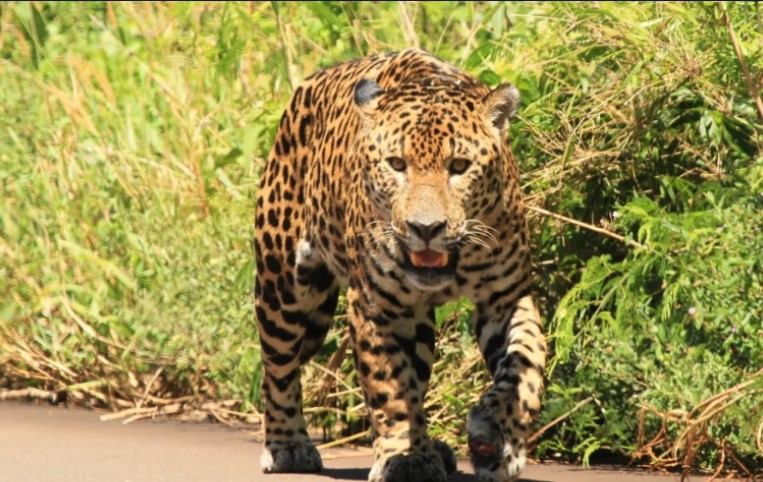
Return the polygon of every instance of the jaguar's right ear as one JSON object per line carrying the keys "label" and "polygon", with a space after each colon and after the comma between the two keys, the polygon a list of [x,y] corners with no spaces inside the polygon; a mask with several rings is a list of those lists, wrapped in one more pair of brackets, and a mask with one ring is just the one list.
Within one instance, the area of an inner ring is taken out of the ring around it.
{"label": "jaguar's right ear", "polygon": [[364,78],[357,83],[354,90],[354,101],[363,115],[364,114],[371,114],[377,107],[379,98],[385,91],[379,86],[377,82],[371,79]]}

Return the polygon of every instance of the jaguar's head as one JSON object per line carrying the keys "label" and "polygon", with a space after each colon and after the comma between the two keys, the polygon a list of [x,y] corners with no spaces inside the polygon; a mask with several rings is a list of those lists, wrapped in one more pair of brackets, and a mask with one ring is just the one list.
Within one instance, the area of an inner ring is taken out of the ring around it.
{"label": "jaguar's head", "polygon": [[506,129],[519,104],[519,93],[513,85],[504,84],[491,91],[482,85],[473,83],[462,86],[460,82],[410,82],[385,91],[373,80],[363,79],[356,85],[354,97],[363,124],[355,146],[355,155],[361,156],[365,192],[376,212],[375,220],[368,227],[373,243],[383,243],[404,268],[409,279],[422,290],[439,290],[453,282],[460,255],[465,247],[475,243],[490,248],[495,246],[493,223],[497,212],[503,210],[507,157]]}

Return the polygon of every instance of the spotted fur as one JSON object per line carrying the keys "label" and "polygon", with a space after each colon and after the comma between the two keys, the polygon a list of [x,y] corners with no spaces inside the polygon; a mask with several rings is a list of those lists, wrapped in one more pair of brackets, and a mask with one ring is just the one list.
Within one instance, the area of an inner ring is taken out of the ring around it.
{"label": "spotted fur", "polygon": [[300,369],[322,345],[334,314],[340,285],[348,286],[347,299],[355,363],[373,428],[376,460],[368,479],[373,482],[442,481],[456,468],[451,449],[428,438],[423,404],[433,365],[435,340],[434,307],[463,296],[475,303],[474,334],[495,383],[470,412],[467,427],[473,465],[482,481],[515,481],[524,464],[526,436],[540,410],[546,347],[539,316],[531,298],[531,263],[518,180],[518,168],[506,140],[506,128],[519,103],[519,92],[508,83],[492,90],[471,76],[421,50],[411,49],[396,53],[372,56],[325,69],[307,79],[295,92],[282,117],[257,198],[255,249],[256,264],[255,304],[265,370],[262,388],[265,402],[266,449],[261,461],[264,472],[297,472],[321,470],[321,458],[310,442],[302,414]]}

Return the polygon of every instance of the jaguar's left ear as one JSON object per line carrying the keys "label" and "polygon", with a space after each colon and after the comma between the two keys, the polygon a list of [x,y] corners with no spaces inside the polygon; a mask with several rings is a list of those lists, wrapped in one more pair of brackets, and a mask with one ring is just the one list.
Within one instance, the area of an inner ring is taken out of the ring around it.
{"label": "jaguar's left ear", "polygon": [[386,92],[381,88],[377,82],[371,79],[364,78],[357,83],[354,90],[354,102],[363,114],[370,114],[377,108],[379,97]]}
{"label": "jaguar's left ear", "polygon": [[508,126],[510,120],[516,113],[520,103],[520,94],[517,88],[513,85],[509,83],[503,83],[493,90],[482,100],[483,110],[489,121],[496,128],[503,134]]}

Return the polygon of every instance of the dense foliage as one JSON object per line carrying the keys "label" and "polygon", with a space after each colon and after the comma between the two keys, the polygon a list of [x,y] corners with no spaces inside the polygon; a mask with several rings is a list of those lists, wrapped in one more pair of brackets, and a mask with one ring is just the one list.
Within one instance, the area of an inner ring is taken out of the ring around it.
{"label": "dense foliage", "polygon": [[[763,465],[763,146],[763,21],[756,3],[614,3],[542,4],[483,2],[125,3],[7,2],[0,7],[0,388],[39,388],[73,400],[153,414],[160,407],[186,410],[207,401],[235,400],[240,411],[255,411],[258,404],[259,352],[251,307],[251,223],[258,180],[280,113],[298,80],[323,67],[369,53],[418,45],[471,72],[490,85],[509,80],[520,88],[524,106],[510,131],[529,205],[541,301],[554,351],[535,453],[537,457],[593,460],[614,454],[665,467],[726,468],[760,475]],[[440,340],[429,409],[434,434],[462,443],[465,412],[490,382],[468,331],[469,304],[462,301],[439,311]],[[363,410],[339,317],[324,351],[306,370],[305,384],[312,422],[334,436],[363,429]],[[231,412],[203,405],[218,417]]]}

